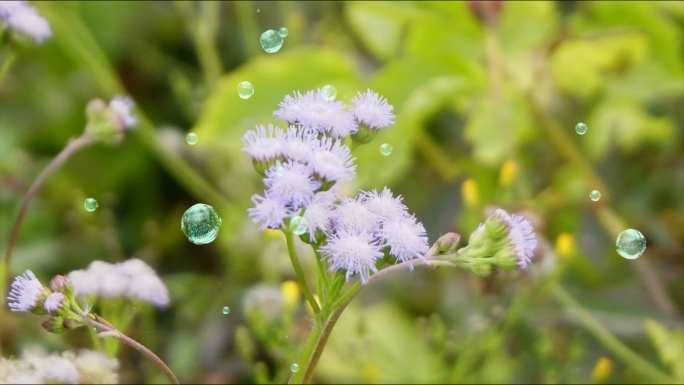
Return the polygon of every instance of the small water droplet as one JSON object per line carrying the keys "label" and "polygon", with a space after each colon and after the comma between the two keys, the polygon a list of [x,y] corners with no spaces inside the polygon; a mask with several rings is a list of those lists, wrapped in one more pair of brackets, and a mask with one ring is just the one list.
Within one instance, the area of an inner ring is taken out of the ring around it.
{"label": "small water droplet", "polygon": [[278,32],[281,37],[285,38],[288,34],[289,32],[287,28],[283,27],[282,26]]}
{"label": "small water droplet", "polygon": [[259,13],[260,11],[260,9],[256,9],[258,10],[255,12]]}
{"label": "small water droplet", "polygon": [[264,50],[268,53],[273,53],[279,51],[283,44],[283,37],[277,32],[273,30],[269,30],[261,34],[260,41],[261,45]]}
{"label": "small water droplet", "polygon": [[254,89],[253,85],[249,82],[247,81],[243,81],[238,84],[237,90],[239,97],[243,99],[247,99],[251,97],[254,93]]}
{"label": "small water droplet", "polygon": [[617,252],[623,257],[629,259],[635,259],[642,255],[646,248],[646,240],[642,233],[637,230],[631,229],[627,229],[619,234],[616,241]]}
{"label": "small water droplet", "polygon": [[210,243],[216,238],[220,226],[222,222],[214,208],[208,205],[199,203],[192,206],[182,215],[181,228],[184,233],[190,242],[199,245]]}
{"label": "small water droplet", "polygon": [[294,373],[299,371],[299,365],[295,363],[294,362],[291,366],[291,371]]}
{"label": "small water droplet", "polygon": [[224,308],[223,306],[222,313],[226,315],[230,313],[230,308],[227,306],[225,306]]}
{"label": "small water droplet", "polygon": [[300,235],[304,234],[307,230],[308,224],[306,220],[302,217],[301,216],[297,216],[293,218],[292,218],[290,222],[290,227],[292,231],[295,235]]}
{"label": "small water droplet", "polygon": [[98,203],[95,199],[91,198],[88,198],[85,200],[84,207],[88,212],[92,212],[96,210],[98,207]]}
{"label": "small water droplet", "polygon": [[322,89],[323,94],[326,101],[331,101],[335,99],[336,97],[337,92],[334,86],[330,85],[325,85]]}
{"label": "small water droplet", "polygon": [[381,154],[385,156],[389,156],[391,153],[393,149],[392,146],[387,143],[385,143],[380,146],[380,150]]}
{"label": "small water droplet", "polygon": [[190,132],[192,133],[188,133],[186,137],[186,142],[190,145],[194,145],[198,142],[198,138],[197,134]]}
{"label": "small water droplet", "polygon": [[593,201],[597,201],[600,199],[601,195],[601,193],[597,190],[592,190],[589,195],[591,200]]}
{"label": "small water droplet", "polygon": [[580,135],[584,135],[587,131],[587,129],[588,129],[586,124],[579,122],[575,127],[576,132]]}

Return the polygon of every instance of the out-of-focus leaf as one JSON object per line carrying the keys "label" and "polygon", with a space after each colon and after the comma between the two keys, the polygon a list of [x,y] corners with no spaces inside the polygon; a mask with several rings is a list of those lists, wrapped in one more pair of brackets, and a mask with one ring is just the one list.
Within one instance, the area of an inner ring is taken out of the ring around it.
{"label": "out-of-focus leaf", "polygon": [[607,74],[618,71],[623,68],[628,67],[640,61],[646,55],[648,47],[646,38],[643,34],[634,32],[621,34],[603,36],[590,39],[573,39],[565,41],[558,46],[551,59],[551,72],[556,83],[560,89],[570,94],[583,98],[588,98],[600,90],[604,85]]}
{"label": "out-of-focus leaf", "polygon": [[649,336],[657,351],[662,362],[670,366],[677,382],[684,382],[684,331],[680,330],[675,330],[671,331],[667,329],[662,325],[653,319],[645,319],[644,326]]}
{"label": "out-of-focus leaf", "polygon": [[[558,23],[558,16],[555,2],[542,1],[516,2],[505,2],[501,12],[499,24],[496,32],[502,48],[503,52],[513,52],[523,50],[528,50],[538,48],[548,43],[556,28]],[[535,22],[528,22],[533,19]]]}

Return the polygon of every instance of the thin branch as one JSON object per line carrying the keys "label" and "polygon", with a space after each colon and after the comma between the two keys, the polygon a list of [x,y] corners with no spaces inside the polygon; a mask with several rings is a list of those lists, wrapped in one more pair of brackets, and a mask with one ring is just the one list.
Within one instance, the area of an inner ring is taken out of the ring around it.
{"label": "thin branch", "polygon": [[320,309],[307,284],[303,271],[299,262],[294,243],[294,239],[292,231],[286,227],[281,230],[285,233],[289,256],[291,260],[297,280],[305,297],[316,314],[320,313]]}

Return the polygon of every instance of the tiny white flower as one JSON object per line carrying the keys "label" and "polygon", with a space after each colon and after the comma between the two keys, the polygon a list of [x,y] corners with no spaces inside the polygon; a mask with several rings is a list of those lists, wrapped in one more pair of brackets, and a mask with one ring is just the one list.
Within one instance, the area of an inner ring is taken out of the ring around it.
{"label": "tiny white flower", "polygon": [[138,122],[137,118],[132,114],[132,110],[134,106],[133,100],[129,97],[116,96],[109,102],[109,108],[114,111],[117,117],[124,128],[130,128],[136,125]]}
{"label": "tiny white flower", "polygon": [[314,191],[320,187],[321,183],[312,178],[312,172],[311,168],[304,164],[296,162],[291,162],[282,163],[276,160],[276,164],[266,171],[266,177],[263,182],[267,186],[269,196],[277,200],[291,209],[296,210],[309,204],[314,196]]}
{"label": "tiny white flower", "polygon": [[279,109],[272,114],[277,118],[284,120],[291,124],[311,128],[322,134],[329,133],[337,138],[341,138],[356,130],[356,125],[352,116],[345,110],[345,106],[343,102],[332,100],[326,100],[326,95],[319,89],[315,91],[309,91],[304,95],[298,92],[294,92],[294,97],[287,95],[283,101],[279,105]]}
{"label": "tiny white flower", "polygon": [[292,211],[276,199],[272,198],[266,193],[264,198],[254,193],[251,200],[256,206],[253,208],[248,208],[248,213],[254,223],[263,223],[258,229],[263,230],[267,228],[275,229],[282,226],[286,218],[292,215]]}
{"label": "tiny white flower", "polygon": [[168,291],[162,280],[157,275],[144,275],[136,278],[131,284],[128,291],[128,296],[132,298],[136,298],[142,301],[150,303],[158,307],[166,307],[170,302]]}
{"label": "tiny white flower", "polygon": [[131,286],[132,286],[131,277],[120,273],[113,267],[110,271],[100,276],[100,281],[98,295],[103,298],[119,298],[125,296]]}
{"label": "tiny white flower", "polygon": [[368,209],[362,202],[362,197],[360,196],[356,199],[346,197],[342,197],[333,212],[332,220],[334,231],[358,232],[365,232],[373,234],[377,231],[380,224],[380,217]]}
{"label": "tiny white flower", "polygon": [[313,152],[313,149],[319,146],[319,142],[315,131],[307,128],[298,128],[294,126],[290,126],[286,132],[284,138],[284,144],[283,154],[285,158],[303,163],[308,163]]}
{"label": "tiny white flower", "polygon": [[132,258],[122,262],[114,265],[114,268],[120,273],[133,278],[143,275],[156,275],[156,273],[150,266],[140,259],[136,258]]}
{"label": "tiny white flower", "polygon": [[60,292],[53,292],[47,297],[44,303],[44,309],[49,313],[55,312],[62,308],[65,300],[64,294]]}
{"label": "tiny white flower", "polygon": [[308,230],[311,242],[315,240],[315,234],[317,229],[327,235],[331,230],[331,220],[334,208],[334,203],[338,196],[332,190],[323,191],[316,193],[314,199],[307,207],[303,216],[304,220],[308,223]]}
{"label": "tiny white flower", "polygon": [[51,36],[52,34],[49,24],[43,17],[39,15],[35,8],[28,6],[24,1],[0,1],[0,17],[6,24],[5,28],[13,29],[31,38],[39,44]]}
{"label": "tiny white flower", "polygon": [[33,310],[37,305],[38,299],[43,290],[43,286],[36,277],[30,270],[26,270],[22,276],[17,276],[11,285],[11,289],[7,298],[10,309],[16,312],[24,312]]}
{"label": "tiny white flower", "polygon": [[119,383],[118,373],[119,363],[117,359],[108,357],[106,354],[96,351],[81,349],[78,354],[73,360],[81,376],[81,383],[86,384],[114,384]]}
{"label": "tiny white flower", "polygon": [[354,158],[352,158],[350,149],[340,141],[332,138],[324,137],[320,140],[319,146],[315,148],[311,156],[310,165],[316,175],[326,181],[341,181],[352,180],[356,175],[355,171],[356,167],[353,163]]}
{"label": "tiny white flower", "polygon": [[497,209],[494,214],[505,222],[509,230],[507,237],[508,241],[516,256],[518,267],[523,268],[530,263],[537,244],[534,230],[528,220],[519,215],[509,215],[504,209]]}
{"label": "tiny white flower", "polygon": [[[398,262],[403,262],[418,258],[422,259],[426,264],[428,263],[423,256],[429,249],[428,240],[424,226],[419,222],[417,222],[413,216],[405,216],[397,220],[387,220],[383,222],[382,228],[378,234],[383,246],[389,247],[390,254],[396,257]],[[409,269],[413,269],[413,265],[409,262]]]}
{"label": "tiny white flower", "polygon": [[54,354],[45,358],[41,364],[41,369],[43,376],[43,380],[47,383],[74,384],[78,384],[80,379],[80,375],[76,367],[72,361],[66,358]]}
{"label": "tiny white flower", "polygon": [[392,112],[393,106],[388,104],[386,99],[380,96],[376,93],[368,89],[366,93],[362,94],[359,92],[357,97],[352,99],[353,106],[350,111],[358,123],[375,130],[386,127],[393,124],[393,120],[395,116]]}
{"label": "tiny white flower", "polygon": [[67,275],[73,285],[74,289],[74,295],[79,296],[97,294],[99,290],[100,282],[100,276],[92,273],[86,270],[79,269],[71,272]]}
{"label": "tiny white flower", "polygon": [[361,192],[360,194],[363,198],[363,203],[366,208],[377,215],[386,220],[396,220],[400,219],[407,214],[407,207],[403,204],[401,195],[394,198],[390,190],[386,186],[379,195],[375,190],[368,192]]}
{"label": "tiny white flower", "polygon": [[319,251],[324,254],[324,259],[330,262],[332,266],[327,270],[333,272],[342,269],[346,271],[346,279],[355,274],[358,274],[363,284],[367,283],[370,277],[370,271],[377,272],[375,265],[375,261],[383,257],[381,247],[371,234],[367,233],[352,233],[340,231],[330,237],[327,244],[319,248]]}
{"label": "tiny white flower", "polygon": [[284,141],[285,137],[284,131],[280,128],[269,124],[267,128],[262,125],[257,125],[255,129],[247,131],[242,138],[243,145],[242,150],[248,153],[254,160],[261,161],[271,161],[283,156],[285,149]]}

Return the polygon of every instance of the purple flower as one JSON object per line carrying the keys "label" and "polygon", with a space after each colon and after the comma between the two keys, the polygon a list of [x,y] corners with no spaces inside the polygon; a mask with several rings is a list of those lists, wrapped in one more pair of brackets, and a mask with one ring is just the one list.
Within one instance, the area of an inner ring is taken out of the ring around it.
{"label": "purple flower", "polygon": [[26,1],[0,1],[0,17],[5,23],[6,28],[15,30],[31,38],[37,43],[41,43],[53,34],[48,23],[43,17],[39,15],[35,8],[28,6]]}
{"label": "purple flower", "polygon": [[298,92],[294,92],[294,97],[287,95],[283,101],[279,105],[280,108],[273,113],[276,118],[281,119],[289,123],[313,129],[322,134],[328,133],[335,138],[341,138],[351,133],[356,131],[356,125],[352,116],[345,111],[345,105],[341,102],[333,100],[326,100],[325,95],[319,88],[317,91],[309,91],[304,95]]}
{"label": "purple flower", "polygon": [[138,275],[131,283],[127,292],[127,297],[131,298],[135,298],[141,301],[150,303],[158,307],[166,307],[170,302],[168,291],[162,280],[156,275]]}
{"label": "purple flower", "polygon": [[59,292],[53,292],[47,297],[44,303],[44,308],[48,313],[52,313],[57,311],[63,307],[63,304],[66,298],[63,293]]}
{"label": "purple flower", "polygon": [[341,269],[346,270],[346,279],[355,274],[359,274],[362,283],[365,284],[369,281],[371,271],[376,272],[375,261],[383,257],[381,247],[371,234],[367,233],[352,233],[340,231],[330,237],[327,244],[319,248],[319,251],[324,254],[324,259],[331,263],[331,267],[327,270],[333,272]]}
{"label": "purple flower", "polygon": [[507,240],[514,253],[517,260],[517,264],[520,268],[524,268],[530,262],[537,244],[534,230],[528,220],[519,215],[509,215],[504,209],[497,209],[493,216],[501,218],[508,228]]}
{"label": "purple flower", "polygon": [[386,220],[397,220],[407,215],[407,207],[403,204],[401,195],[394,198],[390,190],[386,186],[379,195],[375,190],[368,192],[361,192],[360,195],[363,196],[363,203],[366,208],[380,217]]}
{"label": "purple flower", "polygon": [[248,153],[256,161],[273,161],[278,158],[283,156],[284,148],[284,142],[285,134],[282,129],[269,124],[267,129],[263,125],[259,125],[253,130],[247,131],[242,138],[244,145],[242,150]]}
{"label": "purple flower", "polygon": [[109,102],[109,109],[113,111],[116,119],[119,126],[123,128],[131,128],[137,124],[138,122],[137,118],[132,114],[132,110],[134,106],[133,100],[129,97],[116,96]]}
{"label": "purple flower", "polygon": [[276,164],[266,171],[266,176],[264,182],[268,189],[268,194],[281,203],[294,210],[296,210],[303,206],[307,206],[314,197],[314,191],[320,187],[321,183],[312,178],[312,171],[310,167],[304,164],[290,161],[285,163],[277,161]]}
{"label": "purple flower", "polygon": [[354,232],[365,232],[373,234],[378,230],[381,218],[376,214],[369,210],[363,203],[363,197],[359,196],[355,199],[343,196],[333,212],[333,216],[332,220],[335,231]]}
{"label": "purple flower", "polygon": [[315,241],[315,235],[318,230],[327,235],[331,232],[331,219],[335,205],[335,200],[338,198],[334,191],[329,190],[316,193],[312,202],[307,207],[303,217],[308,224],[308,228],[310,239],[311,241]]}
{"label": "purple flower", "polygon": [[[383,246],[389,247],[390,254],[396,257],[397,261],[405,262],[417,258],[419,258],[428,263],[423,256],[429,249],[428,240],[425,229],[422,223],[416,221],[415,217],[406,215],[399,219],[387,220],[383,221],[382,227],[379,234]],[[413,268],[412,264],[408,264],[411,270]]]}
{"label": "purple flower", "polygon": [[352,99],[353,107],[349,110],[358,123],[372,129],[378,129],[393,125],[395,116],[392,112],[393,106],[388,104],[386,99],[369,89],[364,94],[358,93],[358,96]]}
{"label": "purple flower", "polygon": [[284,141],[284,146],[283,153],[285,158],[303,163],[307,163],[309,162],[314,149],[319,146],[319,141],[315,131],[307,128],[298,128],[294,126],[290,126],[285,134]]}
{"label": "purple flower", "polygon": [[254,194],[251,199],[255,206],[254,208],[248,208],[248,213],[254,223],[262,223],[259,229],[264,230],[267,228],[275,229],[280,227],[284,224],[284,220],[292,214],[292,211],[276,199],[269,196],[268,192],[266,192],[264,197]]}
{"label": "purple flower", "polygon": [[36,277],[30,270],[26,270],[22,276],[17,276],[11,285],[11,289],[7,298],[10,309],[16,312],[24,312],[33,310],[37,305],[39,297],[43,291],[43,286]]}
{"label": "purple flower", "polygon": [[340,141],[332,138],[324,137],[320,141],[319,146],[313,150],[309,163],[313,170],[314,174],[325,181],[331,182],[351,180],[355,177],[355,167],[351,154],[350,149]]}

